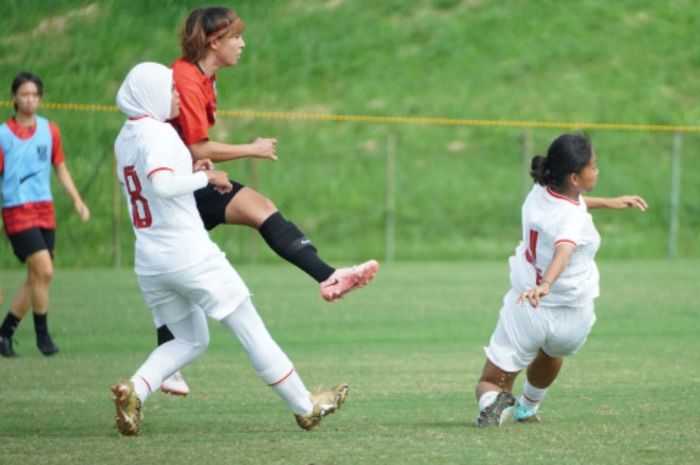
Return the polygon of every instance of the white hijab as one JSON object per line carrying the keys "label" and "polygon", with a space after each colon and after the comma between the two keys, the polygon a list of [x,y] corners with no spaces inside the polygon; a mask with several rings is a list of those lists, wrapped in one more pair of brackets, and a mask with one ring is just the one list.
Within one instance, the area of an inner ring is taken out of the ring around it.
{"label": "white hijab", "polygon": [[150,62],[144,62],[133,67],[128,74],[117,93],[116,102],[119,109],[129,117],[149,116],[159,121],[164,122],[169,118],[171,110],[173,75],[173,70],[161,64]]}

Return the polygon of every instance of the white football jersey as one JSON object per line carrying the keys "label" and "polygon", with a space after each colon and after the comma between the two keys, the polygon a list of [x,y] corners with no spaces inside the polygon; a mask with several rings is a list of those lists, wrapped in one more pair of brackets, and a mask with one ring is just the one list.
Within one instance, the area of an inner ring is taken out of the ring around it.
{"label": "white football jersey", "polygon": [[[136,237],[135,248],[135,272],[141,275],[152,275],[179,271],[198,264],[220,251],[217,245],[211,241],[200,218],[192,192],[169,198],[161,198],[155,192],[151,183],[152,175],[165,169],[176,175],[192,174],[192,156],[172,126],[149,118],[128,121],[122,129],[115,143],[115,153],[117,161],[117,174],[125,196]],[[207,184],[204,180],[201,187]]]}
{"label": "white football jersey", "polygon": [[548,188],[535,184],[527,196],[522,208],[522,241],[509,261],[511,286],[516,292],[521,293],[533,288],[541,282],[544,273],[551,261],[557,244],[567,242],[574,245],[575,249],[567,265],[551,287],[550,294],[542,298],[541,305],[549,307],[560,306],[578,307],[591,301],[599,295],[599,274],[594,259],[600,244],[600,236],[595,227],[582,196],[576,201],[560,195]]}

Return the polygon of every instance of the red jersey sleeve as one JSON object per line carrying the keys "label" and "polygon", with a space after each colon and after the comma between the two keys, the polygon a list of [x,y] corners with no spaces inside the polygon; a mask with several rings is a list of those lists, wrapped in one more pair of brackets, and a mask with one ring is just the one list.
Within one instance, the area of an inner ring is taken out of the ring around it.
{"label": "red jersey sleeve", "polygon": [[64,153],[62,147],[62,141],[60,131],[57,125],[53,122],[49,122],[49,126],[51,134],[52,140],[52,165],[56,166],[65,161]]}

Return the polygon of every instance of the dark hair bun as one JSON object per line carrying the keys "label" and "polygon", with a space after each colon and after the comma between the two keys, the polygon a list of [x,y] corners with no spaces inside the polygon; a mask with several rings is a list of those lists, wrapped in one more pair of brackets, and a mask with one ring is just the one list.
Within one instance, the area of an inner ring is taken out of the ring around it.
{"label": "dark hair bun", "polygon": [[549,173],[545,156],[537,155],[532,158],[530,175],[534,181],[543,186],[548,185],[547,180]]}

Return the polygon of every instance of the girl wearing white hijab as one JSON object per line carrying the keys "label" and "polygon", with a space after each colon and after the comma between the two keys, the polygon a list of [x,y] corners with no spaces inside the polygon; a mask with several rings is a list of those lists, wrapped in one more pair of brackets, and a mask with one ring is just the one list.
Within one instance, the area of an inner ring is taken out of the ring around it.
{"label": "girl wearing white hijab", "polygon": [[176,338],[157,347],[129,381],[121,381],[112,387],[118,429],[122,435],[138,435],[142,405],[164,380],[202,354],[210,341],[206,315],[219,322],[234,333],[245,349],[259,377],[278,392],[295,415],[300,427],[310,430],[326,415],[335,412],[347,398],[347,384],[338,384],[332,389],[309,393],[288,357],[270,336],[251,301],[249,290],[215,243],[210,240],[198,213],[192,192],[211,182],[219,192],[225,193],[232,188],[226,172],[214,170],[210,160],[197,161],[193,167],[190,153],[168,121],[179,113],[179,97],[174,87],[172,70],[157,63],[141,63],[130,71],[118,92],[117,105],[129,117],[114,143],[118,177],[126,199],[135,235],[135,270],[143,295],[156,323],[167,324]]}

